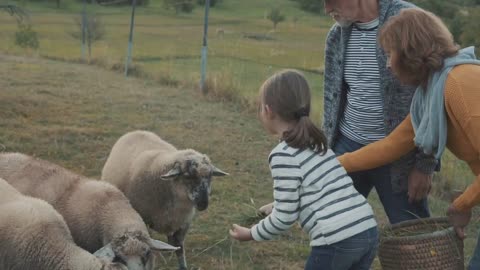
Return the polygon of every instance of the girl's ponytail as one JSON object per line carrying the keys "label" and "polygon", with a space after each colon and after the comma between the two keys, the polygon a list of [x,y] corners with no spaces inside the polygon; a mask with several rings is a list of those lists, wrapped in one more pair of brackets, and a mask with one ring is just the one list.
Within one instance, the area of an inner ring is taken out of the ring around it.
{"label": "girl's ponytail", "polygon": [[327,150],[327,141],[326,137],[322,131],[318,128],[315,125],[311,120],[307,113],[304,113],[308,110],[302,108],[298,111],[294,113],[295,116],[298,120],[295,126],[291,129],[283,133],[283,138],[287,144],[291,147],[302,149],[309,148],[322,154],[325,154]]}

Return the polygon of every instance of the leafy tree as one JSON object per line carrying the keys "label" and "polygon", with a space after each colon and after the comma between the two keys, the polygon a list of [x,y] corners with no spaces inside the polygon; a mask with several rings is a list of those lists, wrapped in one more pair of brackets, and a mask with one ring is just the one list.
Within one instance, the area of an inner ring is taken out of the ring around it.
{"label": "leafy tree", "polygon": [[[91,50],[92,44],[104,38],[106,33],[104,24],[100,16],[94,14],[87,16],[86,20],[85,31],[85,40],[87,44],[88,48],[89,58],[91,58]],[[75,39],[82,40],[82,21],[81,17],[74,18],[74,20],[77,27],[76,31],[70,33]]]}
{"label": "leafy tree", "polygon": [[451,32],[454,38],[454,39],[457,43],[461,43],[461,37],[463,30],[465,26],[467,17],[461,12],[457,12],[454,18],[450,21],[448,25]]}
{"label": "leafy tree", "polygon": [[182,12],[187,13],[191,13],[195,7],[194,0],[163,0],[164,6],[167,9],[174,9],[176,14],[178,14]]}
{"label": "leafy tree", "polygon": [[285,15],[283,15],[278,7],[275,7],[271,9],[267,16],[267,20],[268,18],[273,24],[273,28],[276,29],[277,24],[285,20],[286,19]]}
{"label": "leafy tree", "polygon": [[480,20],[480,8],[476,8],[469,11],[467,19],[465,20],[465,24],[463,28],[463,31],[460,37],[460,41],[463,47],[474,45],[476,49],[478,54],[480,47],[480,24],[478,23]]}
{"label": "leafy tree", "polygon": [[37,49],[39,46],[39,41],[37,33],[33,30],[31,25],[29,24],[18,23],[18,27],[19,29],[15,34],[15,44],[23,48],[28,48]]}
{"label": "leafy tree", "polygon": [[412,2],[418,6],[433,13],[442,18],[446,20],[453,18],[458,11],[460,6],[459,3],[455,3],[454,1],[424,0],[414,0],[410,2]]}
{"label": "leafy tree", "polygon": [[25,11],[25,10],[21,8],[16,6],[16,5],[7,4],[5,5],[0,5],[0,10],[2,10],[8,13],[12,16],[15,16],[17,20],[18,23],[21,23],[24,19],[28,19],[28,15]]}

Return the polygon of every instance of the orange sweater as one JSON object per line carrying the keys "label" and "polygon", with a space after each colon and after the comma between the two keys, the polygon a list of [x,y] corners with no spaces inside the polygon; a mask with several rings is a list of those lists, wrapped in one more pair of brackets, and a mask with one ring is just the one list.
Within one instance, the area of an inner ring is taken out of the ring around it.
{"label": "orange sweater", "polygon": [[[448,121],[447,148],[456,156],[467,163],[476,177],[475,181],[467,188],[463,194],[454,201],[455,207],[459,210],[468,210],[480,203],[480,65],[461,65],[454,68],[449,74],[445,83],[445,106]],[[375,168],[392,162],[414,149],[414,132],[409,115],[391,134],[384,139],[366,146],[352,153],[347,153],[339,157],[339,160],[348,172],[360,171]]]}

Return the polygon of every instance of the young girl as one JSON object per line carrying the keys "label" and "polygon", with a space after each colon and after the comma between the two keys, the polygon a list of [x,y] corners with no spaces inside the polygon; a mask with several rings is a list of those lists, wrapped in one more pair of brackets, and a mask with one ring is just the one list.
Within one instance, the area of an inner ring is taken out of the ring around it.
{"label": "young girl", "polygon": [[377,225],[371,208],[365,198],[356,191],[351,180],[331,150],[327,149],[327,142],[321,130],[314,125],[309,117],[310,109],[310,91],[307,81],[301,73],[293,70],[285,70],[274,75],[263,84],[260,90],[260,100],[259,117],[265,129],[270,133],[279,137],[280,142],[271,152],[268,159],[274,183],[274,207],[272,213],[250,229],[234,224],[229,234],[234,238],[241,241],[255,240],[260,241],[269,240],[290,228],[297,220],[310,238],[311,253],[304,268],[317,270],[330,269],[340,270],[347,269],[369,269],[376,253],[378,238]]}

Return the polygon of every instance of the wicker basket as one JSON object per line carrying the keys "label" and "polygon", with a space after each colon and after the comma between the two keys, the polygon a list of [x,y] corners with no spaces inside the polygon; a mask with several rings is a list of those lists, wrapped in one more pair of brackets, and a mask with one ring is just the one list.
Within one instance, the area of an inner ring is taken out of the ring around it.
{"label": "wicker basket", "polygon": [[457,237],[454,229],[450,226],[447,218],[427,218],[402,222],[385,228],[380,239],[379,254],[379,259],[384,270],[460,270],[464,269],[463,241]]}

